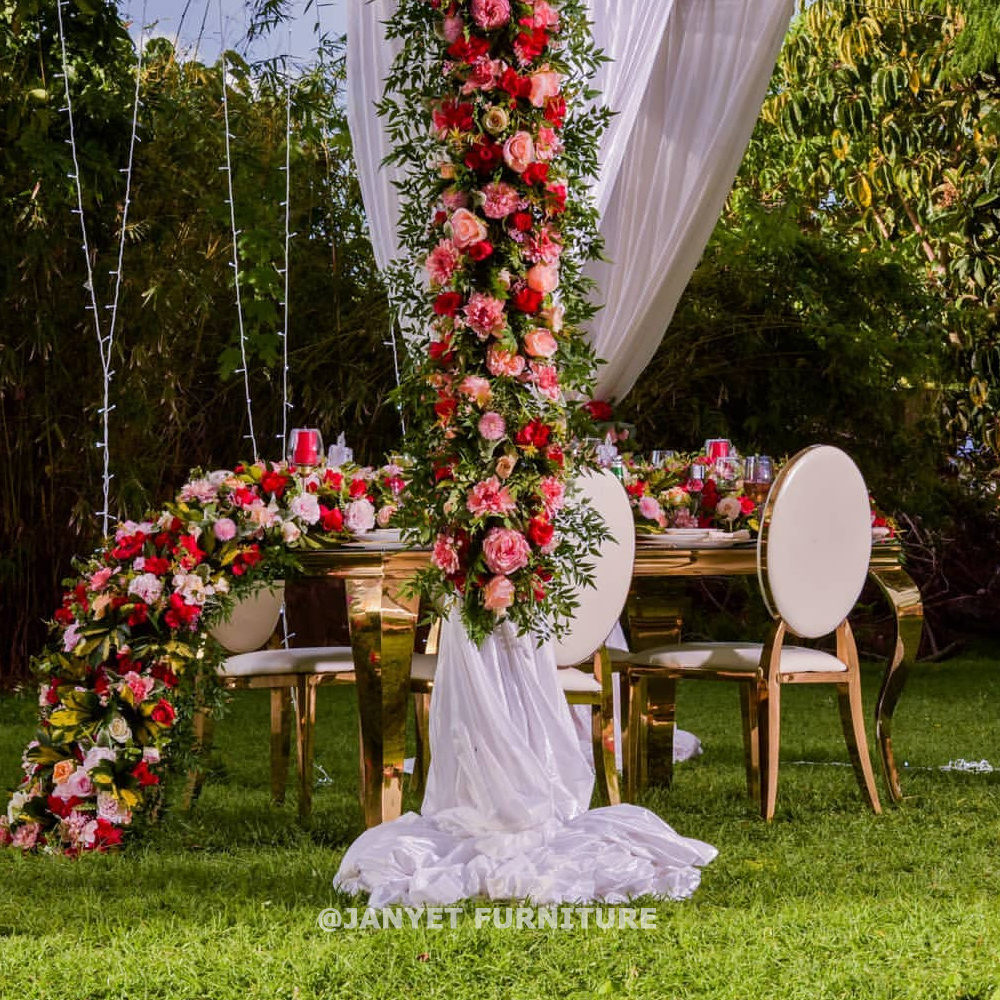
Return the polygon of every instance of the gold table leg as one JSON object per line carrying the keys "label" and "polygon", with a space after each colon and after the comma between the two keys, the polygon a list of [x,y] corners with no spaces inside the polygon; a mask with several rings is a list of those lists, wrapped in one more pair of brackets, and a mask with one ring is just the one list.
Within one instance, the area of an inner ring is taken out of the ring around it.
{"label": "gold table leg", "polygon": [[388,570],[384,573],[346,576],[346,597],[356,678],[360,726],[361,762],[361,804],[367,828],[401,815],[407,710],[410,691],[410,671],[418,612],[418,597],[404,598],[398,593],[406,575],[395,576]]}
{"label": "gold table leg", "polygon": [[896,644],[883,678],[876,704],[876,732],[885,776],[891,800],[898,804],[903,797],[892,745],[892,723],[893,715],[919,648],[923,624],[923,611],[919,589],[909,575],[898,565],[879,565],[874,556],[870,573],[893,607],[896,624]]}

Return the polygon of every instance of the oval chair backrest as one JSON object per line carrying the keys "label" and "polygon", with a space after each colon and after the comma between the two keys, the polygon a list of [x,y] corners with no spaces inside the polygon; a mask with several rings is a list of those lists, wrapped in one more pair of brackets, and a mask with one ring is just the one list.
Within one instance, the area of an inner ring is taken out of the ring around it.
{"label": "oval chair backrest", "polygon": [[603,518],[611,537],[600,545],[598,556],[581,556],[594,564],[595,587],[582,587],[575,592],[578,604],[571,617],[568,630],[562,639],[553,641],[558,666],[569,666],[587,661],[605,641],[619,617],[624,606],[632,575],[635,551],[634,523],[628,497],[620,481],[608,470],[585,472],[577,481],[583,496]]}
{"label": "oval chair backrest", "polygon": [[766,502],[758,544],[758,577],[768,610],[774,618],[780,618],[794,634],[806,638],[816,638],[833,632],[847,616],[860,595],[867,576],[871,553],[871,518],[868,492],[863,477],[852,459],[840,449],[820,444],[803,450],[786,465],[774,483]]}
{"label": "oval chair backrest", "polygon": [[262,648],[273,633],[277,625],[284,596],[284,582],[263,586],[237,602],[230,618],[214,626],[210,631],[211,636],[231,654],[250,652]]}

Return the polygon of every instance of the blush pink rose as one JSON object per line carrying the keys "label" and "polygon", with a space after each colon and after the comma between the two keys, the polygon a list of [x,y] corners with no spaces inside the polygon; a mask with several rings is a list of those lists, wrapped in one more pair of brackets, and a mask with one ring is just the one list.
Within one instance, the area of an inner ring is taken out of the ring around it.
{"label": "blush pink rose", "polygon": [[483,516],[489,514],[505,515],[513,512],[516,506],[507,489],[501,485],[498,477],[494,476],[477,484],[471,489],[467,501],[467,508],[475,516]]}
{"label": "blush pink rose", "polygon": [[557,13],[546,0],[535,0],[533,17],[532,18],[532,26],[541,28],[550,29],[558,27],[559,23],[559,17]]}
{"label": "blush pink rose", "polygon": [[564,150],[564,145],[553,129],[544,126],[539,128],[535,142],[535,156],[541,162],[548,162]]}
{"label": "blush pink rose", "polygon": [[452,240],[442,240],[430,253],[425,262],[425,267],[432,284],[442,286],[449,282],[459,262],[460,255]]}
{"label": "blush pink rose", "polygon": [[498,413],[491,411],[483,414],[478,423],[478,429],[480,434],[485,440],[492,441],[496,441],[502,439],[506,432],[506,425],[503,417]]}
{"label": "blush pink rose", "polygon": [[554,264],[558,261],[563,249],[557,234],[549,226],[545,226],[529,237],[524,253],[527,258],[535,263]]}
{"label": "blush pink rose", "polygon": [[492,611],[499,617],[504,617],[507,608],[513,603],[515,591],[513,583],[505,576],[498,575],[491,578],[484,587],[483,598],[485,609]]}
{"label": "blush pink rose", "polygon": [[555,333],[562,332],[565,309],[562,305],[556,305],[551,307],[541,310],[540,317],[549,327]]}
{"label": "blush pink rose", "polygon": [[524,336],[524,351],[533,357],[548,358],[554,355],[558,347],[556,340],[551,332],[543,328],[535,328]]}
{"label": "blush pink rose", "polygon": [[494,527],[487,533],[483,542],[483,554],[487,567],[494,573],[508,575],[527,566],[531,552],[529,543],[521,532],[506,527]]}
{"label": "blush pink rose", "polygon": [[478,376],[469,375],[465,377],[459,386],[459,392],[471,399],[477,405],[481,406],[486,404],[490,398],[491,392],[491,385],[488,379]]}
{"label": "blush pink rose", "polygon": [[487,355],[487,367],[492,375],[501,376],[517,377],[522,373],[526,365],[526,360],[522,355],[517,354],[493,344],[489,349]]}
{"label": "blush pink rose", "polygon": [[559,95],[561,77],[559,73],[549,70],[541,70],[531,75],[530,80],[531,87],[529,95],[529,99],[532,105],[537,108],[544,107],[546,100]]}
{"label": "blush pink rose", "polygon": [[639,500],[638,509],[641,516],[647,519],[658,522],[663,518],[663,511],[661,506],[657,499],[651,496],[644,496]]}
{"label": "blush pink rose", "polygon": [[506,164],[513,171],[519,174],[523,173],[534,160],[534,144],[531,135],[525,131],[518,131],[505,142],[503,149],[503,156]]}
{"label": "blush pink rose", "polygon": [[469,202],[468,193],[457,188],[451,187],[446,190],[442,195],[442,201],[446,209],[453,212],[458,209],[467,207]]}
{"label": "blush pink rose", "polygon": [[89,580],[90,588],[95,592],[100,592],[106,587],[115,570],[110,567],[103,567],[93,573]]}
{"label": "blush pink rose", "polygon": [[536,363],[531,364],[531,381],[540,394],[552,401],[558,400],[560,393],[560,388],[557,367],[550,365],[543,365]]}
{"label": "blush pink rose", "polygon": [[509,0],[472,0],[471,9],[472,16],[477,25],[484,30],[494,30],[510,22],[511,12]]}
{"label": "blush pink rose", "polygon": [[485,223],[477,215],[466,208],[460,208],[453,213],[450,220],[452,231],[452,239],[455,246],[460,250],[487,239],[488,229]]}
{"label": "blush pink rose", "polygon": [[442,32],[445,39],[449,44],[454,43],[463,34],[464,23],[461,17],[455,15],[445,16],[442,25]]}
{"label": "blush pink rose", "polygon": [[559,283],[559,269],[557,264],[538,263],[528,270],[526,277],[528,286],[536,291],[547,294],[555,290]]}

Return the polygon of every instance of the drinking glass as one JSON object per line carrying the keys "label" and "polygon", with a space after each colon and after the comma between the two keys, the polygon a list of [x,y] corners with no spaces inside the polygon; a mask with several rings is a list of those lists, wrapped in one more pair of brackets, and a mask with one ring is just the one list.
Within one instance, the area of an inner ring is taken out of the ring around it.
{"label": "drinking glass", "polygon": [[704,452],[707,458],[712,462],[728,457],[732,451],[732,445],[730,439],[709,439],[705,441]]}
{"label": "drinking glass", "polygon": [[653,467],[660,468],[664,466],[669,460],[675,458],[676,452],[672,450],[653,450],[651,453],[650,462]]}
{"label": "drinking glass", "polygon": [[295,428],[290,431],[289,440],[289,462],[297,466],[311,467],[319,464],[323,449],[322,437],[319,430],[315,428]]}
{"label": "drinking glass", "polygon": [[745,465],[744,482],[744,493],[757,504],[763,503],[767,496],[773,481],[773,463],[771,457],[764,455],[747,456]]}

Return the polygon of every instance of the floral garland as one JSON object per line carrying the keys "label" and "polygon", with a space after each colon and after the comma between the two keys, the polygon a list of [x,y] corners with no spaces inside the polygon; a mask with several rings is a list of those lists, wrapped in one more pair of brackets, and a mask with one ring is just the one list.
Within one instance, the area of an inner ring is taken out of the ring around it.
{"label": "floral garland", "polygon": [[598,109],[585,110],[587,79],[599,62],[580,0],[402,0],[386,31],[404,44],[386,84],[387,96],[380,108],[396,150],[390,159],[407,168],[400,233],[407,252],[390,277],[390,293],[415,333],[400,395],[413,414],[407,450],[429,459],[414,475],[407,537],[433,546],[432,565],[418,576],[418,585],[433,603],[457,600],[469,636],[479,643],[506,617],[523,633],[556,631],[573,605],[573,588],[589,580],[590,566],[581,559],[602,536],[602,521],[586,507],[566,502],[569,480],[583,463],[571,444],[593,433],[590,415],[581,405],[591,393],[597,363],[577,325],[593,314],[582,266],[601,252],[594,211],[585,197],[586,179],[596,172],[596,144],[608,116]]}
{"label": "floral garland", "polygon": [[51,643],[33,665],[40,680],[40,728],[23,755],[24,778],[0,819],[0,844],[72,855],[117,846],[138,817],[157,811],[167,758],[182,759],[193,706],[218,704],[217,670],[226,654],[208,631],[231,611],[235,601],[263,583],[296,573],[295,551],[337,544],[393,520],[406,488],[405,470],[394,464],[376,470],[353,467],[297,470],[286,465],[258,463],[206,474],[196,471],[171,504],[140,522],[122,521],[94,556],[79,564],[53,620]]}

